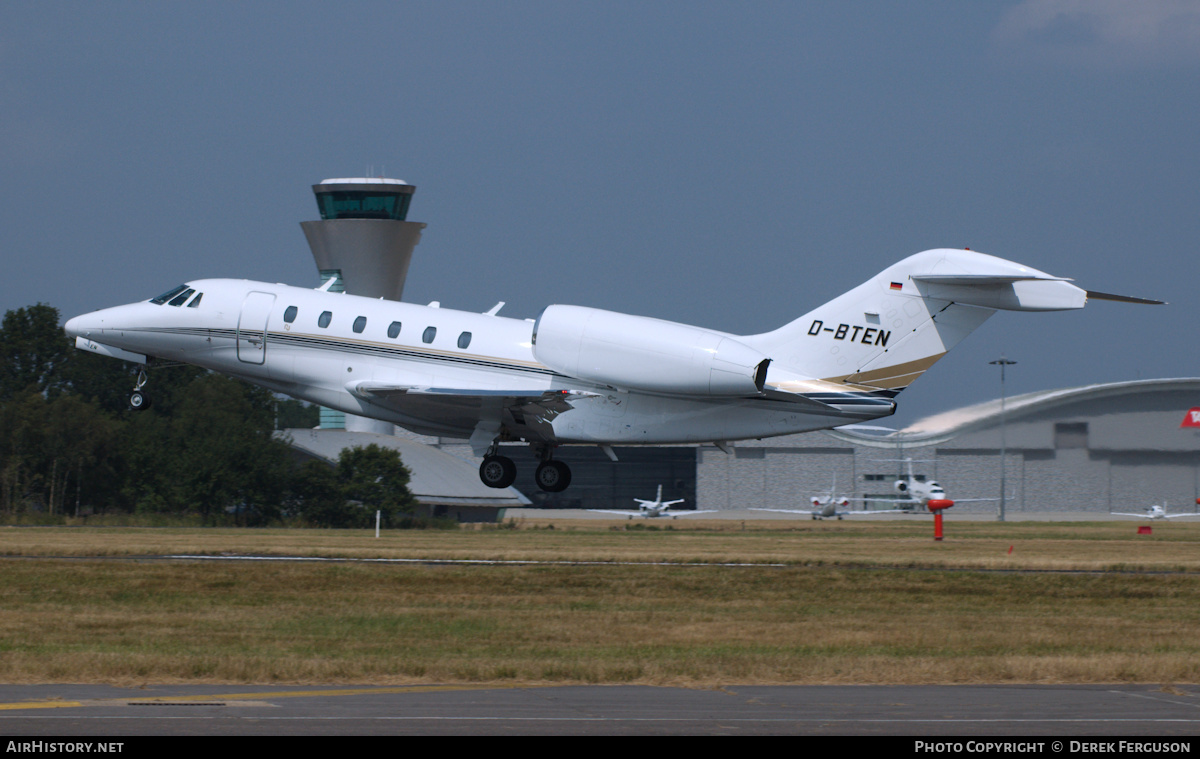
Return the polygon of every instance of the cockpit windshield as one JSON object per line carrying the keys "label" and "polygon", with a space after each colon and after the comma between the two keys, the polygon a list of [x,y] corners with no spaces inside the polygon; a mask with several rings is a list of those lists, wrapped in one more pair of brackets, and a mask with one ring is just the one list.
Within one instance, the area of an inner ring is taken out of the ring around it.
{"label": "cockpit windshield", "polygon": [[149,302],[156,304],[161,305],[187,289],[187,284],[182,284],[176,287],[175,287],[159,296],[152,299]]}
{"label": "cockpit windshield", "polygon": [[149,301],[150,302],[159,305],[166,303],[172,306],[178,307],[187,303],[188,307],[193,308],[198,307],[203,293],[198,293],[193,289],[184,284],[176,287]]}

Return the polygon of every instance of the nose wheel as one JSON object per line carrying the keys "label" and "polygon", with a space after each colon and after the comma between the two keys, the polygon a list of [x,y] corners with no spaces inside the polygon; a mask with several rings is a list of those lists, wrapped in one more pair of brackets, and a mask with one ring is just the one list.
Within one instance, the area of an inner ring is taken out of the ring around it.
{"label": "nose wheel", "polygon": [[147,409],[151,407],[151,401],[148,395],[141,390],[147,382],[146,372],[143,368],[139,373],[136,385],[134,391],[129,395],[128,403],[131,410],[138,411]]}

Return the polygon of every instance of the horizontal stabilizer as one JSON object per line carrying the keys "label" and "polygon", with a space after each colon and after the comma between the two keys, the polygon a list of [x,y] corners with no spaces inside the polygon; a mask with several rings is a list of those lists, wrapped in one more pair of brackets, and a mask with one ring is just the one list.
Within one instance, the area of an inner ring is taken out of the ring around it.
{"label": "horizontal stabilizer", "polygon": [[1133,297],[1088,290],[1086,294],[1089,299],[1151,305],[1164,305],[1163,301]]}
{"label": "horizontal stabilizer", "polygon": [[1074,281],[1069,278],[1054,277],[1046,275],[1000,275],[978,274],[931,275],[911,275],[911,280],[933,284],[954,285],[996,285],[1011,284],[1015,282],[1032,280],[1045,281]]}

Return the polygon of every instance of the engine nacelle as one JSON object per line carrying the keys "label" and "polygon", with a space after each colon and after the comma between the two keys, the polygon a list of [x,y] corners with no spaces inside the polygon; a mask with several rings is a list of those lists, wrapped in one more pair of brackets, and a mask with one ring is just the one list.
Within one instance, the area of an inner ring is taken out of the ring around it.
{"label": "engine nacelle", "polygon": [[544,310],[535,324],[533,332],[533,354],[537,361],[560,373],[601,384],[653,393],[704,396],[743,396],[760,394],[763,390],[770,359],[764,354],[727,335],[683,324],[584,307],[553,305]]}

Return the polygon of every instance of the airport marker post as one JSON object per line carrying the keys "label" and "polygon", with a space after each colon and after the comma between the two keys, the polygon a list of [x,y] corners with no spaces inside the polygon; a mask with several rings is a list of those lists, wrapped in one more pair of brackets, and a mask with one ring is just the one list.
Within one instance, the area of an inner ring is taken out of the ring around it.
{"label": "airport marker post", "polygon": [[954,504],[953,500],[947,499],[932,499],[927,502],[927,508],[934,514],[934,541],[943,541],[943,514],[944,510],[953,506]]}

